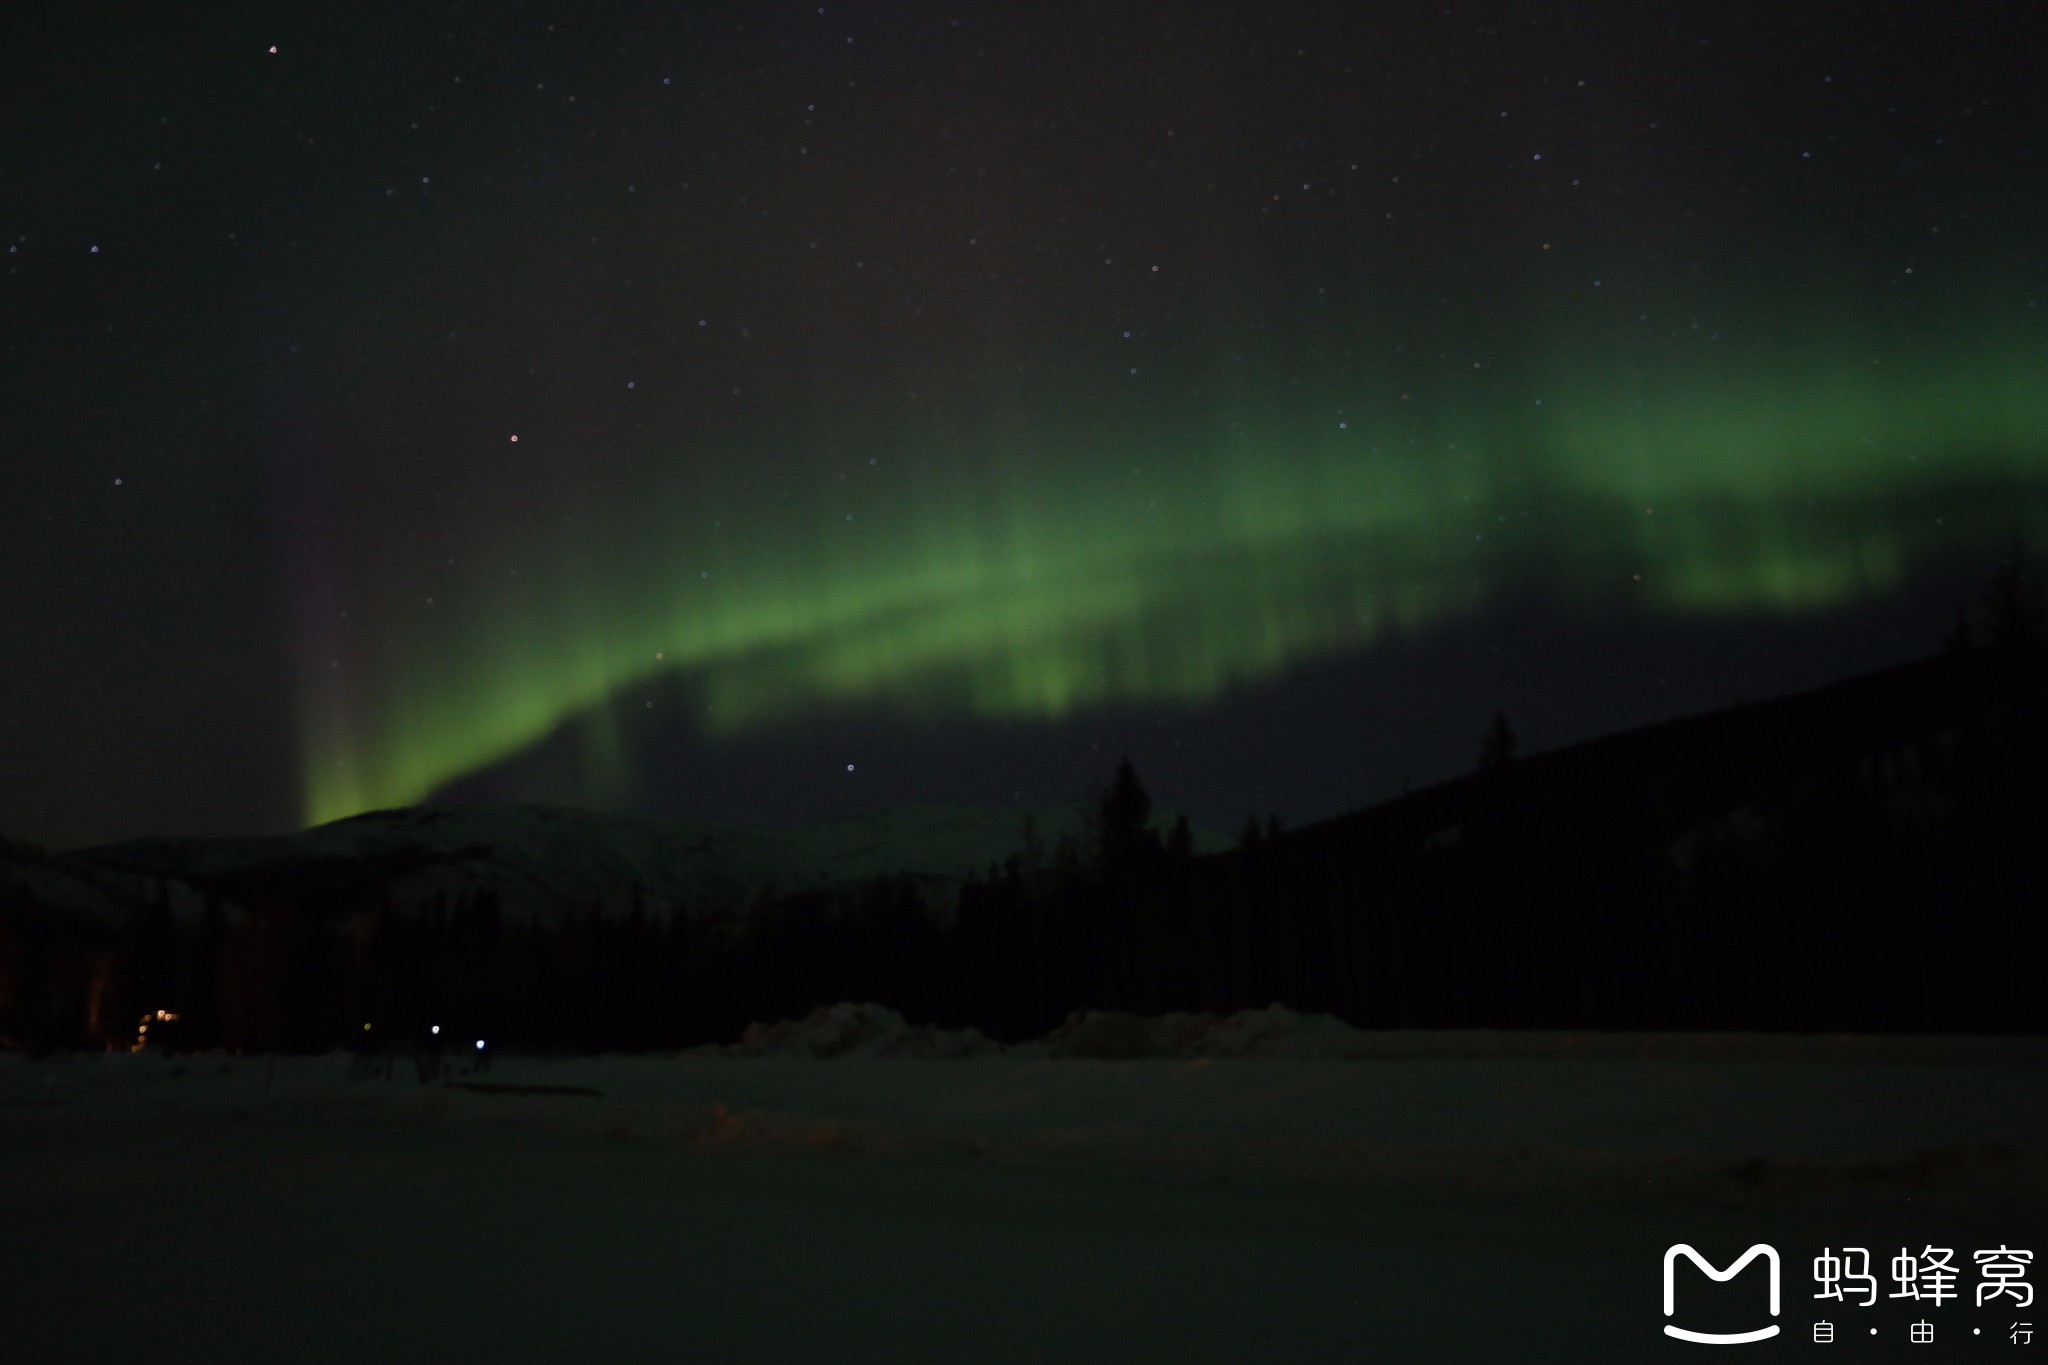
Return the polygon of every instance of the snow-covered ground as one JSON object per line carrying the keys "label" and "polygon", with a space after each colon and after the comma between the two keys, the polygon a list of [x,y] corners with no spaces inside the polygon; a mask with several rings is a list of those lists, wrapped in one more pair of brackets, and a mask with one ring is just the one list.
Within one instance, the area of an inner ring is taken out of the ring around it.
{"label": "snow-covered ground", "polygon": [[[2048,1248],[2048,1041],[1344,1033],[1262,1012],[1201,1026],[1153,1024],[1156,1037],[1246,1051],[1245,1037],[1321,1037],[1324,1055],[1084,1056],[939,1045],[937,1058],[874,1042],[894,1025],[841,1010],[733,1048],[678,1057],[497,1058],[488,1070],[424,1086],[405,1062],[386,1079],[347,1058],[0,1057],[0,1322],[5,1360],[655,1360],[1102,1361],[1684,1359],[1703,1350],[1662,1338],[1661,1253],[1682,1240],[1722,1265],[1756,1241],[1784,1255],[1784,1337],[1762,1349],[1807,1351],[1817,1316],[1842,1324],[1844,1357],[1936,1360],[2010,1352],[2006,1320],[2047,1320],[1963,1303],[1815,1308],[1811,1260],[1823,1247],[1870,1245],[1881,1262],[1901,1246]],[[857,1041],[830,1060],[802,1054],[805,1031]],[[1924,1315],[1944,1333],[1932,1349],[1906,1344],[1907,1324]]]}

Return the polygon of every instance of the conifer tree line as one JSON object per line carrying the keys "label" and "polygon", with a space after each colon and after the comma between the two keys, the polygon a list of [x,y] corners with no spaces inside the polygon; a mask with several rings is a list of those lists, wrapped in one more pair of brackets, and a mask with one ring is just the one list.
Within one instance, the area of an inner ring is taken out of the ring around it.
{"label": "conifer tree line", "polygon": [[140,1018],[162,1008],[179,1016],[154,1039],[192,1048],[297,1052],[419,1046],[433,1025],[509,1049],[642,1050],[734,1041],[749,1022],[793,1017],[838,1000],[879,1001],[917,1022],[976,1027],[1005,1042],[1044,1035],[1075,1009],[1224,1012],[1275,1003],[1333,1013],[1361,1027],[2043,1032],[2048,872],[2048,745],[2038,604],[2016,573],[1996,586],[1987,619],[1933,658],[1794,709],[1767,705],[1537,757],[1521,754],[1505,714],[1483,732],[1471,774],[1370,811],[1292,832],[1254,817],[1229,852],[1198,857],[1184,816],[1164,828],[1128,760],[1084,806],[1077,828],[1050,841],[1027,822],[1015,852],[938,903],[907,874],[834,891],[762,892],[740,913],[636,901],[624,916],[587,910],[542,923],[509,918],[486,887],[403,910],[377,895],[338,901],[276,893],[177,917],[160,885],[109,924],[44,907],[23,882],[0,879],[0,1042],[32,1049],[131,1046]]}

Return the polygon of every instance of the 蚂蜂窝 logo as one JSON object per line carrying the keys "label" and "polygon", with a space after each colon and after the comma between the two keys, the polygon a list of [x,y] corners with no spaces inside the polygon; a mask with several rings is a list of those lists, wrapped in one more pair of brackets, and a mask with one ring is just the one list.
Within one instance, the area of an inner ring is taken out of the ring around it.
{"label": "\u8682\u8702\u7a9d logo", "polygon": [[[1726,1283],[1761,1256],[1767,1264],[1769,1279],[1769,1314],[1777,1318],[1781,1308],[1780,1263],[1778,1252],[1772,1246],[1760,1243],[1752,1246],[1725,1270],[1718,1270],[1688,1244],[1674,1244],[1665,1251],[1663,1258],[1663,1307],[1666,1318],[1673,1316],[1676,1310],[1675,1264],[1680,1256],[1687,1258],[1710,1279],[1718,1283]],[[1710,1333],[1693,1331],[1667,1323],[1663,1328],[1665,1335],[1681,1340],[1703,1344],[1740,1344],[1760,1341],[1778,1335],[1780,1328],[1775,1324],[1746,1332],[1728,1333]]]}

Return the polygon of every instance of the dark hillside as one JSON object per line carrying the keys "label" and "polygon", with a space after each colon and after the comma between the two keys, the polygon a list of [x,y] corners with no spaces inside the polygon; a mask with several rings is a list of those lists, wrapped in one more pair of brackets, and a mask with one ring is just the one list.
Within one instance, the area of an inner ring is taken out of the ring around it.
{"label": "dark hillside", "polygon": [[[2048,788],[2037,660],[2029,650],[1964,649],[1787,698],[1672,721],[1524,758],[1499,720],[1472,775],[1294,832],[1252,822],[1235,850],[1210,854],[1183,821],[1166,833],[1129,764],[1074,818],[1027,825],[1019,848],[990,865],[991,818],[927,809],[853,823],[807,840],[543,807],[379,812],[279,840],[151,840],[67,855],[13,847],[0,860],[0,1036],[33,1046],[132,1044],[140,1017],[170,1010],[186,1045],[301,1049],[416,1041],[437,1021],[519,1045],[636,1049],[732,1039],[749,1020],[796,1016],[837,1000],[877,1000],[918,1021],[974,1026],[1005,1040],[1043,1035],[1074,1009],[1228,1011],[1280,1002],[1373,1027],[2044,1032],[2048,1022],[2040,990]],[[967,855],[987,872],[960,879]]]}
{"label": "dark hillside", "polygon": [[2044,1016],[2029,985],[2042,943],[2042,834],[2048,831],[2041,733],[2029,690],[2014,691],[1992,657],[1956,652],[1786,698],[1663,723],[1500,766],[1220,858],[1209,886],[1233,886],[1326,951],[1295,958],[1297,976],[1270,984],[1382,1025],[2040,1029]]}

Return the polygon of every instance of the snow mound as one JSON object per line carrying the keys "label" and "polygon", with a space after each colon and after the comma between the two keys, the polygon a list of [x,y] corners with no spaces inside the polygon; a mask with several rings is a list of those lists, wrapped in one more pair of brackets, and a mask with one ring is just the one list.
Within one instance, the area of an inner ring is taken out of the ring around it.
{"label": "snow mound", "polygon": [[1219,1023],[1219,1015],[1174,1012],[1158,1016],[1146,1016],[1108,1011],[1076,1010],[1046,1038],[1043,1045],[1046,1055],[1056,1058],[1127,1059],[1193,1056],[1198,1043]]}
{"label": "snow mound", "polygon": [[749,1024],[740,1043],[726,1051],[734,1056],[805,1056],[823,1058],[853,1056],[896,1058],[956,1059],[996,1053],[999,1047],[976,1029],[946,1030],[929,1025],[911,1026],[898,1012],[876,1004],[843,1002],[818,1009],[801,1019]]}
{"label": "snow mound", "polygon": [[1243,1010],[1224,1018],[1213,1014],[1170,1013],[1154,1017],[1103,1011],[1076,1011],[1043,1041],[1044,1055],[1056,1058],[1116,1059],[1269,1056],[1307,1058],[1343,1058],[1361,1056],[1369,1050],[1369,1036],[1329,1014],[1299,1013],[1277,1004],[1262,1010]]}
{"label": "snow mound", "polygon": [[1276,1004],[1264,1010],[1242,1010],[1221,1021],[1199,1040],[1199,1056],[1265,1056],[1310,1058],[1346,1058],[1364,1055],[1371,1042],[1366,1032],[1324,1013],[1300,1013]]}

